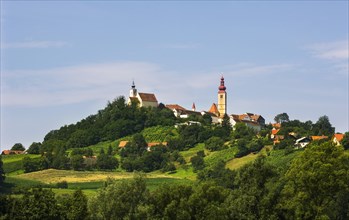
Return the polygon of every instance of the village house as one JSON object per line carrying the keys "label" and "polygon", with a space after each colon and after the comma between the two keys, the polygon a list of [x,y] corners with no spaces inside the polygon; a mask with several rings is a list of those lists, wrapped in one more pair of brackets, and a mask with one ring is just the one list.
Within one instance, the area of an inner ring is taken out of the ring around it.
{"label": "village house", "polygon": [[311,141],[310,138],[306,137],[302,137],[302,138],[297,139],[295,143],[295,145],[294,143],[296,149],[303,148],[308,145]]}
{"label": "village house", "polygon": [[315,141],[318,140],[328,139],[328,136],[327,136],[321,135],[323,136],[311,136],[311,140]]}
{"label": "village house", "polygon": [[265,126],[265,120],[261,115],[250,113],[246,113],[244,114],[238,115],[232,114],[230,117],[230,124],[231,122],[232,126],[235,126],[236,123],[243,123],[248,127],[253,129],[258,132]]}
{"label": "village house", "polygon": [[[147,143],[147,151],[151,151],[151,148],[157,146],[165,146],[165,147],[167,146],[167,142],[151,142]],[[119,146],[119,148],[125,148],[126,146],[129,142],[130,141],[120,141]]]}
{"label": "village house", "polygon": [[15,155],[22,154],[26,154],[26,152],[25,151],[15,150],[3,150],[1,154],[4,155]]}
{"label": "village house", "polygon": [[338,133],[336,134],[334,134],[332,138],[332,142],[338,146],[339,145],[341,145],[341,142],[344,137],[344,134]]}

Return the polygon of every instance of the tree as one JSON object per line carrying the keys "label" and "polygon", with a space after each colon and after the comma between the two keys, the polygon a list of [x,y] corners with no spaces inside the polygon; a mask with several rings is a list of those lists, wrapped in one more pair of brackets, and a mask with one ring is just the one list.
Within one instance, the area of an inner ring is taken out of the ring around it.
{"label": "tree", "polygon": [[81,170],[83,168],[84,164],[84,160],[82,156],[83,155],[75,155],[71,157],[70,160],[71,167],[75,170]]}
{"label": "tree", "polygon": [[27,173],[36,171],[46,169],[48,168],[48,164],[47,160],[43,157],[37,158],[24,157],[22,161],[24,172],[25,173]]}
{"label": "tree", "polygon": [[14,144],[12,148],[11,149],[11,150],[18,151],[24,151],[25,149],[25,148],[21,143],[18,143]]}
{"label": "tree", "polygon": [[40,149],[42,145],[40,142],[33,142],[29,147],[27,151],[29,154],[38,154],[40,153]]}
{"label": "tree", "polygon": [[343,139],[342,139],[341,143],[345,150],[348,150],[349,148],[349,132],[346,132],[344,135]]}
{"label": "tree", "polygon": [[1,187],[3,183],[6,177],[5,178],[5,173],[3,167],[3,163],[1,155],[0,156],[0,185]]}
{"label": "tree", "polygon": [[[337,205],[339,199],[340,201],[342,195],[348,194],[349,190],[349,162],[349,155],[347,155],[342,147],[334,146],[331,142],[327,142],[320,145],[311,145],[304,150],[300,156],[293,160],[291,165],[285,176],[286,178],[286,184],[282,193],[281,207],[286,212],[288,216],[294,216],[295,219],[345,219],[349,217],[339,218],[339,212],[335,212]],[[345,203],[348,209],[348,202]]]}
{"label": "tree", "polygon": [[18,202],[21,204],[15,203],[11,204],[13,205],[12,209],[17,210],[11,214],[15,215],[9,218],[12,219],[59,219],[59,209],[55,197],[55,193],[50,190],[39,188],[34,188],[29,190],[24,193],[23,198]]}
{"label": "tree", "polygon": [[203,155],[197,155],[193,157],[190,160],[190,161],[192,164],[194,171],[195,172],[199,170],[200,170],[204,169],[205,165],[204,160],[202,156]]}
{"label": "tree", "polygon": [[274,119],[275,122],[278,123],[282,123],[291,121],[289,119],[289,117],[287,113],[279,113],[281,114],[276,115]]}
{"label": "tree", "polygon": [[146,188],[146,183],[143,175],[137,175],[131,180],[126,180],[116,181],[109,184],[104,188],[99,191],[97,195],[89,200],[89,205],[91,213],[91,219],[141,219],[143,218],[137,217],[137,213],[139,213],[141,207],[145,202],[148,192]]}
{"label": "tree", "polygon": [[110,144],[108,147],[107,155],[112,156],[113,152],[113,150]]}
{"label": "tree", "polygon": [[83,220],[87,218],[88,214],[88,201],[86,195],[79,189],[73,193],[73,194],[71,198],[70,198],[66,208],[67,208],[68,212],[67,213],[67,218],[70,220]]}
{"label": "tree", "polygon": [[315,124],[313,130],[315,135],[324,135],[329,136],[329,137],[333,135],[335,131],[335,130],[334,126],[333,128],[329,120],[328,116],[324,115],[325,116],[321,116]]}

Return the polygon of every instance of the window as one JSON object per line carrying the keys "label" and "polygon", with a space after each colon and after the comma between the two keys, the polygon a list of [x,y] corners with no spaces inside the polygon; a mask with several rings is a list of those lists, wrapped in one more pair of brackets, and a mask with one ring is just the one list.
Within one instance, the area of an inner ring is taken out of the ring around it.
{"label": "window", "polygon": [[223,95],[220,95],[221,100],[223,97]]}

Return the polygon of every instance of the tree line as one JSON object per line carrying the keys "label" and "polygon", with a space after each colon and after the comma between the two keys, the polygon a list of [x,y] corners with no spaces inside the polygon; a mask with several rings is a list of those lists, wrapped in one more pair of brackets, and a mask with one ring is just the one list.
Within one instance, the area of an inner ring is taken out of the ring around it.
{"label": "tree line", "polygon": [[219,162],[199,172],[197,183],[182,185],[164,185],[152,191],[147,190],[144,174],[138,174],[131,180],[108,180],[95,196],[88,199],[79,189],[73,195],[55,196],[51,190],[43,189],[31,189],[25,192],[23,197],[0,196],[0,214],[2,219],[143,219],[348,219],[349,215],[349,156],[341,146],[335,146],[329,142],[320,144],[313,143],[303,151],[284,169],[279,169],[269,162],[268,156],[262,156],[238,170],[233,171],[225,168],[224,163]]}

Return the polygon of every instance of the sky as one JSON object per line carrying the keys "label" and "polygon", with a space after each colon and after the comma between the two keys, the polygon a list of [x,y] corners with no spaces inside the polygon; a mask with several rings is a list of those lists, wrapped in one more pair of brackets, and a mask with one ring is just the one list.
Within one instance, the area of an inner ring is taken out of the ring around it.
{"label": "sky", "polygon": [[139,92],[155,93],[158,101],[167,104],[178,104],[189,109],[195,103],[197,110],[207,110],[216,102],[220,77],[224,74],[228,100],[228,114],[239,114],[250,112],[262,115],[270,123],[277,114],[286,112],[292,120],[310,121],[316,122],[320,116],[327,115],[337,132],[349,131],[348,100],[348,67],[349,57],[348,46],[349,8],[348,1],[179,1],[129,1],[1,1],[1,150],[9,149],[16,143],[22,143],[26,148],[33,142],[42,142],[45,135],[50,131],[78,121],[104,108],[108,102],[122,95],[128,97],[133,79]]}

